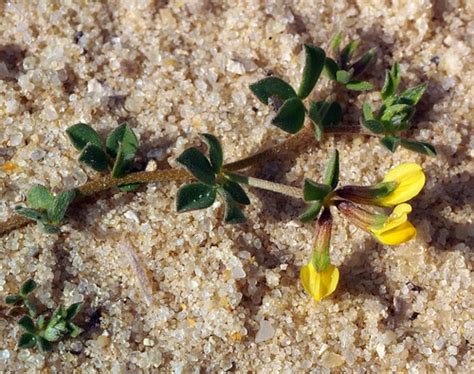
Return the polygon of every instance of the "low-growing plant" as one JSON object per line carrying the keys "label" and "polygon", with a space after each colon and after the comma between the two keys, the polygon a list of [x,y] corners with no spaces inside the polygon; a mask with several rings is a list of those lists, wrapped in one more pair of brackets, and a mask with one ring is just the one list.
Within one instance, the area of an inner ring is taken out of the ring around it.
{"label": "low-growing plant", "polygon": [[[284,131],[293,135],[283,142],[249,157],[225,164],[223,148],[217,137],[211,134],[200,134],[208,149],[207,155],[194,146],[186,150],[176,160],[184,167],[150,171],[138,171],[133,165],[139,146],[138,138],[127,123],[121,124],[110,132],[104,142],[90,125],[81,122],[70,127],[66,131],[74,147],[80,151],[78,160],[103,175],[85,184],[54,196],[42,185],[33,186],[27,196],[28,207],[17,207],[16,212],[21,216],[16,216],[0,226],[2,235],[37,220],[47,233],[57,232],[72,202],[78,202],[77,197],[90,196],[105,190],[118,187],[121,191],[132,192],[145,183],[175,181],[186,182],[177,190],[176,209],[180,213],[211,207],[219,197],[225,208],[223,216],[224,223],[239,224],[246,220],[242,207],[252,202],[243,186],[268,190],[303,200],[307,205],[306,210],[294,214],[304,223],[316,223],[316,239],[308,264],[301,268],[300,278],[305,290],[318,301],[334,292],[339,280],[339,270],[331,263],[329,251],[332,226],[332,209],[336,210],[358,227],[368,232],[382,244],[394,245],[403,243],[415,237],[416,229],[407,219],[412,207],[406,203],[423,189],[425,176],[420,166],[413,163],[402,164],[388,172],[383,181],[372,186],[339,186],[339,155],[336,150],[329,159],[325,175],[320,183],[306,178],[301,188],[257,178],[242,172],[246,168],[257,165],[297,147],[310,135],[321,142],[323,134],[354,134],[379,137],[383,146],[394,152],[399,145],[407,149],[424,155],[436,156],[433,145],[406,138],[400,134],[411,127],[415,108],[427,87],[424,83],[399,93],[400,67],[396,62],[387,75],[381,91],[382,105],[376,112],[366,103],[362,109],[361,126],[340,125],[343,120],[342,104],[333,100],[331,94],[323,100],[312,100],[311,95],[323,71],[340,88],[356,91],[367,91],[373,88],[372,84],[359,78],[375,58],[375,51],[371,49],[354,59],[359,42],[351,41],[341,50],[342,37],[338,35],[330,43],[335,58],[329,57],[323,49],[309,44],[304,45],[305,61],[302,78],[297,90],[283,79],[275,76],[266,77],[251,85],[250,89],[260,102],[273,108],[271,123]],[[35,323],[36,311],[27,297],[34,287],[27,283],[17,295],[9,295],[9,304],[24,303],[29,313],[20,320],[25,332],[20,340],[20,347],[38,346],[42,350],[47,350],[51,343],[67,335],[77,336],[79,329],[71,321],[81,305],[75,304],[67,308],[59,307],[49,319],[40,315]],[[132,264],[139,275],[147,302],[151,303],[150,286],[138,261],[132,258]]]}
{"label": "low-growing plant", "polygon": [[66,308],[60,304],[52,314],[47,312],[37,315],[37,309],[34,303],[27,297],[36,289],[37,285],[33,279],[29,279],[21,286],[18,294],[9,295],[5,298],[5,302],[10,305],[17,307],[25,307],[29,314],[25,314],[18,320],[18,324],[24,331],[19,338],[18,343],[18,348],[33,348],[37,347],[43,353],[50,351],[52,348],[52,343],[57,342],[68,336],[75,338],[84,330],[77,325],[73,321],[82,306],[82,302],[72,304]]}

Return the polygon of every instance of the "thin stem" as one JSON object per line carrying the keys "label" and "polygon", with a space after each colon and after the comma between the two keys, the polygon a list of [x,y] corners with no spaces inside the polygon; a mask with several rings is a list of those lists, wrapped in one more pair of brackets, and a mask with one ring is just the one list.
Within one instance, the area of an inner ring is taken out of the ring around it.
{"label": "thin stem", "polygon": [[[223,170],[230,171],[235,171],[244,169],[249,167],[277,157],[302,145],[305,143],[315,139],[313,135],[313,130],[311,126],[306,126],[304,129],[282,142],[270,148],[251,156],[225,165]],[[378,136],[359,126],[338,126],[334,127],[325,128],[324,134],[342,135],[345,134],[358,134],[364,136]]]}
{"label": "thin stem", "polygon": [[[148,183],[157,182],[180,181],[193,178],[185,169],[168,169],[148,172],[144,171],[130,174],[122,178],[113,178],[110,176],[105,176],[92,181],[78,187],[79,197],[90,196],[102,191],[125,184],[136,183]],[[281,143],[261,152],[238,161],[232,162],[224,165],[224,171],[234,171],[241,170],[279,156],[296,148],[301,145],[314,139],[313,130],[309,125],[297,134],[288,138]],[[15,215],[6,221],[0,224],[0,237],[12,231],[23,227],[35,221],[22,216]],[[374,136],[374,134],[368,133],[364,128],[353,126],[339,126],[332,128],[326,128],[325,134],[345,134],[356,133],[366,136]],[[296,196],[299,198],[301,193],[295,191]],[[77,199],[74,204],[78,203],[83,199]]]}
{"label": "thin stem", "polygon": [[303,199],[303,193],[302,189],[270,181],[252,177],[247,176],[239,174],[227,172],[226,175],[233,181],[246,184],[250,186],[275,192],[283,194],[299,199]]}

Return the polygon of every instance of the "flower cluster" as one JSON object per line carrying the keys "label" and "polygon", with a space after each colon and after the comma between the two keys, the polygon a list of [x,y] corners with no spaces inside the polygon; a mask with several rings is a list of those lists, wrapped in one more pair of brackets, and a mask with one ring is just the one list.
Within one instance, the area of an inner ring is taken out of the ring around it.
{"label": "flower cluster", "polygon": [[[317,301],[331,294],[336,289],[339,278],[338,268],[330,263],[329,252],[332,220],[329,206],[334,205],[349,221],[361,229],[369,233],[382,244],[391,245],[398,245],[413,239],[416,235],[416,229],[408,219],[408,214],[412,211],[412,207],[406,202],[416,196],[423,188],[425,181],[425,176],[422,169],[418,164],[406,163],[398,166],[388,172],[382,182],[372,186],[345,186],[331,192],[327,191],[325,196],[321,199],[323,210],[317,222],[316,242],[308,264],[301,268],[300,279],[306,291]],[[316,189],[316,185],[313,181],[312,189]],[[306,195],[310,194],[308,186]],[[393,207],[392,212],[386,211]],[[324,189],[319,187],[320,191]]]}

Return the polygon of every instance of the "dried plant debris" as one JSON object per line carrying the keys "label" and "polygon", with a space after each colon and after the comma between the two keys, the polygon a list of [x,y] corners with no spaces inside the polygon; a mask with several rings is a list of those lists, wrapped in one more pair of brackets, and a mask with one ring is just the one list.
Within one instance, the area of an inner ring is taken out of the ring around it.
{"label": "dried plant debris", "polygon": [[144,301],[147,306],[151,306],[153,302],[153,290],[145,269],[137,254],[133,249],[129,241],[123,239],[120,243],[120,247],[126,256],[130,264],[132,270],[136,277],[136,281],[141,290],[142,295]]}

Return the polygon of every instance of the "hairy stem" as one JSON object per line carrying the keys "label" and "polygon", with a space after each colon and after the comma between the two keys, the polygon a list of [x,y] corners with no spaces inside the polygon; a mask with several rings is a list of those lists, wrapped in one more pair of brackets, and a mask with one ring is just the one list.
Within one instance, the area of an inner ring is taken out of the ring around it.
{"label": "hairy stem", "polygon": [[[110,176],[105,176],[89,182],[77,188],[80,197],[90,196],[102,191],[125,184],[136,183],[146,183],[176,181],[191,179],[192,177],[185,169],[167,169],[166,170],[146,171],[133,173],[121,178],[113,178]],[[261,152],[238,161],[232,162],[224,165],[224,171],[234,171],[241,170],[277,157],[290,151],[305,143],[314,139],[312,127],[307,126],[297,134],[288,138],[281,143]],[[22,216],[15,215],[6,221],[0,224],[0,237],[12,231],[23,227],[35,221]],[[353,126],[338,126],[333,128],[329,128],[325,130],[325,134],[349,134],[354,133],[364,135],[374,135],[367,132],[364,128]],[[299,199],[300,194],[295,193]],[[76,202],[79,203],[81,199]]]}
{"label": "hairy stem", "polygon": [[234,173],[227,172],[226,175],[233,181],[246,184],[250,186],[275,192],[283,194],[299,199],[303,199],[303,193],[302,189],[266,180],[256,178]]}

